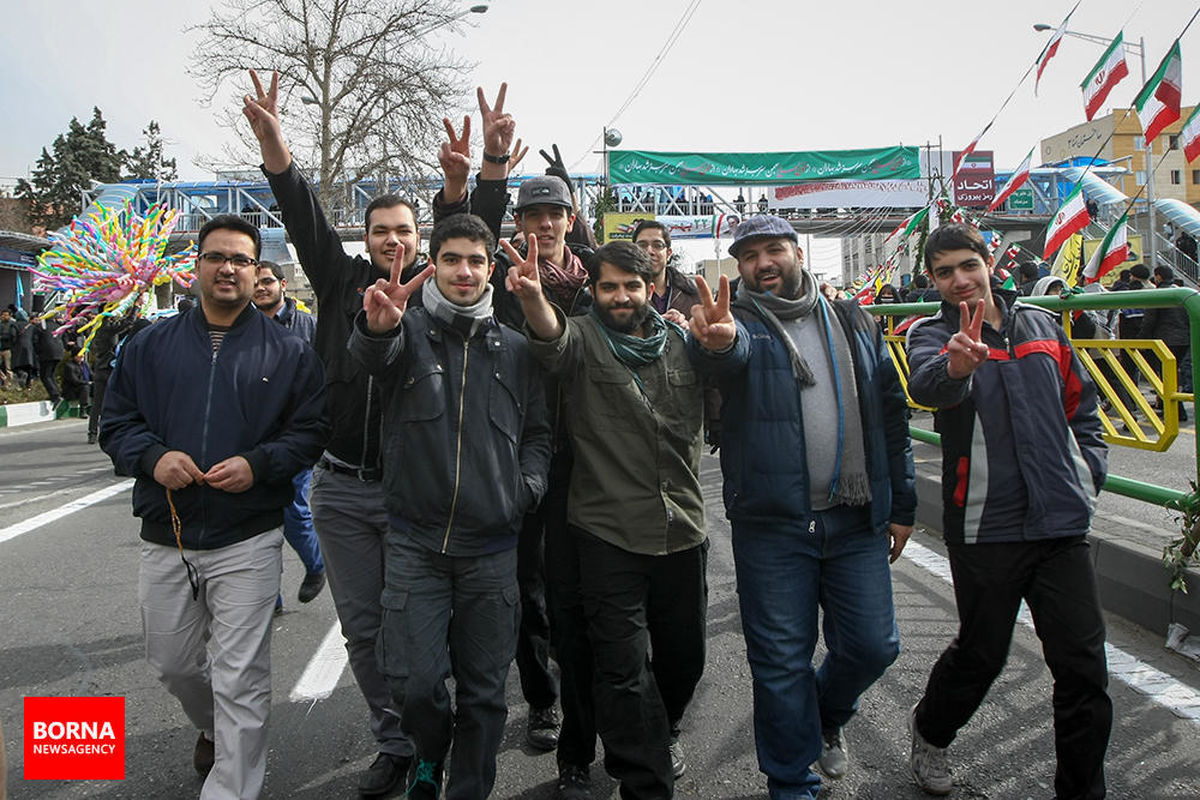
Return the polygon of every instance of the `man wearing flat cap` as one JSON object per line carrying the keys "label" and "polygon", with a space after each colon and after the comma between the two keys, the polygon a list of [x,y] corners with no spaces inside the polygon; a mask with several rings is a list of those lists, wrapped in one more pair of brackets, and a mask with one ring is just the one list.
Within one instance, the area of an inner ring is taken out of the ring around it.
{"label": "man wearing flat cap", "polygon": [[[783,219],[763,213],[741,222],[728,252],[737,259],[741,282],[737,298],[713,297],[703,279],[698,280],[702,302],[693,309],[691,346],[703,356],[699,369],[716,376],[722,395],[722,464],[726,513],[731,522],[741,617],[754,686],[754,723],[759,769],[767,775],[770,798],[777,800],[813,800],[821,786],[813,761],[829,779],[844,777],[849,766],[843,728],[856,711],[860,695],[880,677],[899,653],[889,563],[898,558],[912,530],[916,501],[905,397],[877,324],[852,301],[827,301],[812,274],[804,268],[795,230]],[[818,605],[823,610],[826,657],[815,671],[811,662],[817,636]]]}

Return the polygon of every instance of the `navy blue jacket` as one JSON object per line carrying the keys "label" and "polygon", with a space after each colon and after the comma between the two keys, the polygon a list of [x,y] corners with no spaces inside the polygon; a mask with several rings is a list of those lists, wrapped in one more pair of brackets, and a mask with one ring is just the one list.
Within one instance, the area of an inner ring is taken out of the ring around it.
{"label": "navy blue jacket", "polygon": [[1018,542],[1084,535],[1089,530],[1094,502],[1107,474],[1106,447],[1097,410],[1097,390],[1060,327],[1056,313],[1018,302],[1006,310],[1000,331],[985,322],[980,336],[990,349],[989,359],[965,379],[955,380],[947,374],[947,344],[961,324],[958,307],[944,303],[937,315],[917,322],[908,330],[909,392],[916,403],[935,408],[935,427],[942,437],[943,536],[950,543]]}
{"label": "navy blue jacket", "polygon": [[[727,517],[732,521],[807,528],[812,515],[800,395],[793,372],[788,348],[753,310],[734,308],[738,331],[733,349],[720,355],[707,352],[692,337],[689,344],[703,356],[696,365],[717,377],[722,396],[721,460]],[[913,459],[908,431],[906,398],[876,322],[848,300],[830,304],[851,345],[871,489],[871,522],[874,529],[885,532],[889,522],[913,525],[916,503]]]}
{"label": "navy blue jacket", "polygon": [[99,434],[100,445],[113,461],[116,473],[135,477],[133,512],[142,519],[142,539],[175,547],[166,489],[152,478],[155,465],[166,452],[177,449],[189,455],[201,471],[238,454],[250,463],[255,481],[249,490],[235,494],[196,484],[171,493],[182,524],[182,546],[206,551],[234,544],[282,524],[284,507],[293,500],[292,477],[318,459],[329,428],[324,418],[324,374],[315,350],[249,304],[226,334],[218,352],[214,352],[204,316],[199,307],[150,326],[123,345],[107,389]]}

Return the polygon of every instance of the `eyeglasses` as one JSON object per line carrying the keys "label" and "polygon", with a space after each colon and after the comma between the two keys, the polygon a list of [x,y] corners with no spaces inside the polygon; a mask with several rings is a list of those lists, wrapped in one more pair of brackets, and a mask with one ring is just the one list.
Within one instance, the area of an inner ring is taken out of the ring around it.
{"label": "eyeglasses", "polygon": [[645,250],[650,250],[661,251],[667,249],[668,246],[666,242],[661,240],[642,240],[635,243],[638,248]]}
{"label": "eyeglasses", "polygon": [[230,256],[214,251],[210,251],[199,255],[199,260],[210,266],[219,268],[227,262],[231,264],[235,269],[243,269],[251,267],[256,267],[259,263],[256,259],[240,254]]}

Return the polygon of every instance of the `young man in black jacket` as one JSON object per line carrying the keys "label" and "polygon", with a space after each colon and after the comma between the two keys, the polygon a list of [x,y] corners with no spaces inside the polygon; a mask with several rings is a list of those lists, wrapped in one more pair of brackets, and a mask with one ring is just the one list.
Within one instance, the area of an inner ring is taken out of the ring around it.
{"label": "young man in black jacket", "polygon": [[[517,628],[517,534],[524,516],[544,495],[551,443],[541,375],[523,335],[497,323],[492,313],[491,258],[495,241],[481,219],[456,214],[436,224],[429,244],[437,275],[423,286],[424,307],[408,311],[407,300],[435,269],[431,266],[406,283],[400,281],[400,252],[390,278],[367,288],[348,346],[352,354],[388,388],[384,422],[384,493],[388,519],[383,617],[378,654],[417,752],[417,770],[407,796],[412,800],[439,798],[444,762],[452,744],[446,800],[479,800],[493,790],[496,757],[506,720],[505,679],[515,651]],[[445,682],[452,673],[456,692],[453,710]]]}
{"label": "young man in black jacket", "polygon": [[328,579],[346,644],[351,669],[369,708],[371,730],[378,744],[379,754],[360,778],[359,791],[362,797],[383,797],[405,780],[414,749],[402,730],[399,712],[393,707],[386,680],[378,670],[375,651],[382,610],[384,536],[388,528],[381,483],[380,444],[382,399],[376,381],[344,349],[365,288],[388,275],[397,252],[403,255],[403,279],[407,280],[425,266],[418,257],[419,236],[413,207],[395,194],[375,198],[366,208],[364,237],[368,257],[346,255],[337,232],[328,221],[311,186],[294,163],[282,135],[277,109],[278,75],[273,73],[270,90],[264,90],[255,72],[250,71],[257,95],[244,98],[244,112],[259,140],[264,170],[277,200],[286,230],[316,295],[318,316],[314,346],[326,368],[332,433],[313,471],[310,504]]}
{"label": "young man in black jacket", "polygon": [[195,769],[206,776],[201,800],[258,798],[265,779],[271,689],[269,628],[280,583],[283,509],[292,500],[292,476],[316,459],[328,430],[324,417],[324,374],[314,350],[257,311],[251,303],[260,240],[258,230],[236,216],[219,216],[208,222],[199,232],[197,266],[201,307],[148,327],[123,348],[108,388],[99,442],[119,474],[134,476],[133,511],[142,521],[140,592],[148,662],[200,732],[193,758]]}

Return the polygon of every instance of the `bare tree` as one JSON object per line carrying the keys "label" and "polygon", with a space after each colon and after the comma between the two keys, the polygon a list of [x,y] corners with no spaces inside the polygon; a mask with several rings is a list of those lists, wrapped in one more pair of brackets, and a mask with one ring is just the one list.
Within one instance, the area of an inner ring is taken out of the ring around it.
{"label": "bare tree", "polygon": [[[217,98],[225,84],[236,89],[238,97],[248,90],[247,70],[277,70],[280,74],[280,106],[293,112],[287,116],[286,131],[294,157],[317,180],[319,196],[327,208],[335,207],[347,184],[368,177],[414,178],[436,168],[435,154],[442,132],[441,117],[463,106],[467,86],[463,78],[471,65],[434,41],[431,33],[458,29],[469,10],[449,0],[225,0],[205,23],[194,28],[204,34],[192,58],[192,73],[211,98]],[[224,117],[239,130],[247,146],[254,141],[239,122],[241,103],[231,104]]]}

